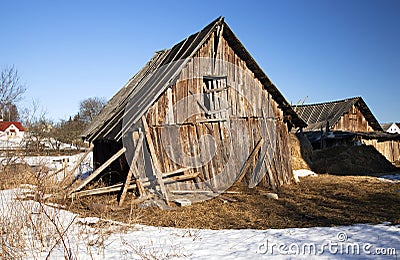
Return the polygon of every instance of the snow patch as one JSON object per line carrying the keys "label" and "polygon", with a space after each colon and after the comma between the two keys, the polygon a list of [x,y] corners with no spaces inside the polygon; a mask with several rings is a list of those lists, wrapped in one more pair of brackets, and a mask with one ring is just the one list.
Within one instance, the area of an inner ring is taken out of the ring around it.
{"label": "snow patch", "polygon": [[400,182],[400,173],[396,173],[394,174],[381,176],[379,179],[383,181],[398,182]]}
{"label": "snow patch", "polygon": [[293,174],[296,182],[300,182],[299,176],[300,177],[312,176],[314,177],[319,176],[316,173],[310,170],[305,169],[301,169],[299,170],[293,170]]}

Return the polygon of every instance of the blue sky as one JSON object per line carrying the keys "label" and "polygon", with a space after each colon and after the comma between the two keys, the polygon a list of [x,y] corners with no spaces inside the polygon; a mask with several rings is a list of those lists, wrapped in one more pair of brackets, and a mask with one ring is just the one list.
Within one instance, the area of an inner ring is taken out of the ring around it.
{"label": "blue sky", "polygon": [[320,102],[356,96],[362,96],[380,122],[400,121],[399,105],[400,85],[400,1],[394,0],[370,1],[362,0],[311,1],[307,0],[279,1],[128,1],[63,1],[59,0],[43,1],[0,0],[0,67],[15,65],[28,89],[22,105],[26,106],[35,98],[47,111],[47,116],[56,121],[77,113],[80,100],[95,96],[109,98],[117,91],[143,66],[156,50],[169,48],[191,34],[199,30],[219,16],[224,16],[226,21],[248,50],[289,102],[297,103],[300,99],[306,103]]}

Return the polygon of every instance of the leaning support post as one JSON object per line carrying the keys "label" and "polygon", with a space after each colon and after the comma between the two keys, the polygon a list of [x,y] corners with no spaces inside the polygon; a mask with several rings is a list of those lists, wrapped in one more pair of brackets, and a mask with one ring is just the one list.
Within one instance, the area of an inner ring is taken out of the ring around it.
{"label": "leaning support post", "polygon": [[155,150],[153,142],[151,138],[150,131],[145,117],[143,114],[142,119],[142,121],[148,146],[149,148],[151,157],[154,167],[155,174],[158,182],[159,183],[161,192],[167,204],[168,205],[169,205],[169,201],[167,192],[164,183],[160,169],[161,169]]}
{"label": "leaning support post", "polygon": [[81,190],[84,187],[90,182],[97,176],[107,167],[113,162],[121,156],[126,150],[126,149],[127,148],[123,147],[115,154],[110,158],[102,165],[97,169],[87,178],[73,190],[68,194]]}
{"label": "leaning support post", "polygon": [[[136,178],[136,182],[139,193],[141,196],[142,191],[141,189],[143,188],[140,183],[140,180],[138,180],[138,171],[136,166],[136,162],[138,158],[140,151],[141,150],[144,137],[142,132],[139,132],[140,136],[139,135],[139,140],[136,146],[135,150],[134,155],[131,162],[129,171],[124,185],[122,191],[119,202],[119,206],[122,206],[124,200],[128,189],[129,183],[130,185],[132,174]],[[132,133],[132,138],[134,138],[133,135]]]}
{"label": "leaning support post", "polygon": [[238,178],[237,177],[236,183],[237,183],[241,182],[245,175],[249,166],[250,166],[253,158],[257,153],[260,149],[264,142],[264,138],[263,140],[262,136],[253,150],[250,154],[247,160],[242,168]]}

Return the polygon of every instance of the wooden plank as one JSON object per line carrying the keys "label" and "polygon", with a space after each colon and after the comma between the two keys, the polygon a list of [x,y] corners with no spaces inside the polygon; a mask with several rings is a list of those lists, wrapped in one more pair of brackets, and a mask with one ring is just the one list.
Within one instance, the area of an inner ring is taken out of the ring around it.
{"label": "wooden plank", "polygon": [[249,166],[250,166],[252,161],[254,157],[260,149],[263,143],[264,143],[264,139],[262,137],[258,142],[257,144],[253,150],[250,154],[246,162],[242,168],[239,176],[236,181],[237,182],[241,182],[245,175]]}
{"label": "wooden plank", "polygon": [[[108,193],[117,192],[121,190],[121,189],[124,185],[123,183],[119,183],[111,186],[99,188],[91,190],[85,190],[72,193],[69,197],[81,197],[93,195],[98,195]],[[164,180],[164,184],[170,184],[175,183],[181,181],[189,180],[198,177],[199,173],[194,173],[196,174],[185,175],[173,177],[165,179]],[[151,182],[151,181],[146,178],[141,184],[145,187],[146,187],[150,186]],[[136,184],[130,184],[127,186],[127,190],[131,190],[136,189],[138,188]]]}
{"label": "wooden plank", "polygon": [[79,166],[83,161],[89,154],[94,148],[93,142],[89,148],[84,154],[78,161],[67,175],[61,182],[61,186],[67,186],[67,187],[73,184],[73,183],[76,179],[74,175],[74,173]]}
{"label": "wooden plank", "polygon": [[74,191],[78,191],[82,189],[84,187],[91,181],[96,177],[107,167],[113,162],[121,156],[126,150],[126,149],[127,148],[123,147],[115,154],[110,158],[102,165],[97,169],[87,178],[81,183],[72,191],[71,190],[70,194]]}
{"label": "wooden plank", "polygon": [[171,184],[177,182],[188,180],[194,179],[195,178],[199,176],[199,173],[197,172],[193,174],[182,175],[173,177],[172,177],[165,179],[164,178],[164,183],[167,184]]}
{"label": "wooden plank", "polygon": [[183,167],[185,168],[181,168],[170,172],[164,173],[162,173],[162,176],[163,178],[173,175],[183,172],[188,171],[193,168],[191,167]]}
{"label": "wooden plank", "polygon": [[[139,141],[136,146],[133,158],[132,159],[131,163],[124,186],[123,186],[119,202],[119,206],[122,206],[124,200],[127,192],[128,187],[130,183],[133,174],[136,179],[136,180],[138,188],[141,187],[140,182],[137,170],[136,163],[137,160],[139,155],[140,150],[142,147],[144,137],[142,132],[139,132]],[[139,194],[142,195],[141,192],[143,192],[139,189]],[[132,138],[134,138],[134,134],[132,134]],[[135,172],[136,174],[133,173]]]}
{"label": "wooden plank", "polygon": [[167,124],[173,124],[175,122],[174,117],[173,109],[174,111],[173,102],[172,93],[172,89],[170,86],[167,90],[167,100],[168,104],[167,109],[168,117],[167,115],[168,120]]}
{"label": "wooden plank", "polygon": [[135,181],[135,185],[136,184],[139,195],[139,197],[141,197],[145,195],[146,193],[146,192],[140,180],[140,179],[137,178]]}
{"label": "wooden plank", "polygon": [[205,143],[206,142],[199,142],[200,138],[205,134],[205,125],[200,124],[196,124],[196,132],[197,136],[196,137],[199,149],[199,152],[200,160],[203,164],[201,168],[202,168],[202,176],[207,179],[210,179],[209,174],[209,163],[205,164],[203,162],[205,161],[204,157],[207,156],[207,147]]}
{"label": "wooden plank", "polygon": [[[123,186],[123,183],[119,183],[111,186],[94,189],[90,190],[86,190],[75,192],[68,196],[69,197],[82,197],[94,195],[98,195],[102,194],[115,192],[120,191],[122,186]],[[137,185],[133,184],[128,186],[128,190],[135,189]]]}
{"label": "wooden plank", "polygon": [[157,156],[152,139],[151,140],[150,130],[146,121],[146,119],[144,115],[142,117],[142,121],[148,146],[150,151],[151,158],[154,166],[155,173],[158,183],[159,183],[161,192],[167,204],[169,204],[169,201],[167,192],[163,181],[161,172],[160,171],[160,165]]}
{"label": "wooden plank", "polygon": [[208,89],[206,88],[205,87],[204,92],[208,94],[208,93],[212,93],[224,91],[224,90],[228,89],[228,87],[226,84],[225,86],[212,89]]}

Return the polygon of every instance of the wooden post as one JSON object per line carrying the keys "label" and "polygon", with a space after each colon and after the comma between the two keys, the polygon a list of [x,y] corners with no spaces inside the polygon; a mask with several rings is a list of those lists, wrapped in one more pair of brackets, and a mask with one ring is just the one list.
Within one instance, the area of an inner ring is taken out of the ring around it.
{"label": "wooden post", "polygon": [[[122,191],[119,202],[119,206],[122,206],[124,200],[133,174],[136,179],[136,182],[141,182],[138,179],[138,171],[136,166],[136,162],[138,158],[140,151],[142,147],[143,140],[144,138],[143,133],[139,132],[140,136],[139,135],[139,140],[135,149],[134,155],[131,162],[129,171],[124,185]],[[139,193],[142,196],[141,192],[143,192],[139,189],[144,187],[139,188],[138,183],[136,183],[138,187]],[[132,133],[132,138],[134,138],[133,135]],[[136,174],[133,173],[135,172]]]}
{"label": "wooden post", "polygon": [[78,161],[74,166],[70,172],[67,175],[61,182],[61,185],[63,185],[63,184],[68,187],[68,186],[72,185],[75,179],[73,175],[76,170],[83,161],[94,148],[94,146],[92,143],[89,148],[85,153]]}
{"label": "wooden post", "polygon": [[264,143],[264,139],[261,137],[257,144],[249,156],[247,160],[242,168],[239,176],[236,181],[237,183],[242,181],[252,160],[255,155],[260,149],[263,143]]}
{"label": "wooden post", "polygon": [[84,187],[97,176],[107,167],[113,162],[121,156],[126,150],[126,149],[127,148],[123,147],[115,154],[102,165],[97,169],[87,178],[73,190],[68,194],[81,190]]}
{"label": "wooden post", "polygon": [[162,176],[160,169],[161,168],[157,157],[152,139],[151,140],[150,130],[147,123],[145,116],[143,114],[142,119],[142,121],[145,132],[147,143],[149,147],[151,157],[154,167],[155,174],[157,179],[160,186],[161,192],[167,204],[169,205],[169,201],[167,192],[163,181]]}

